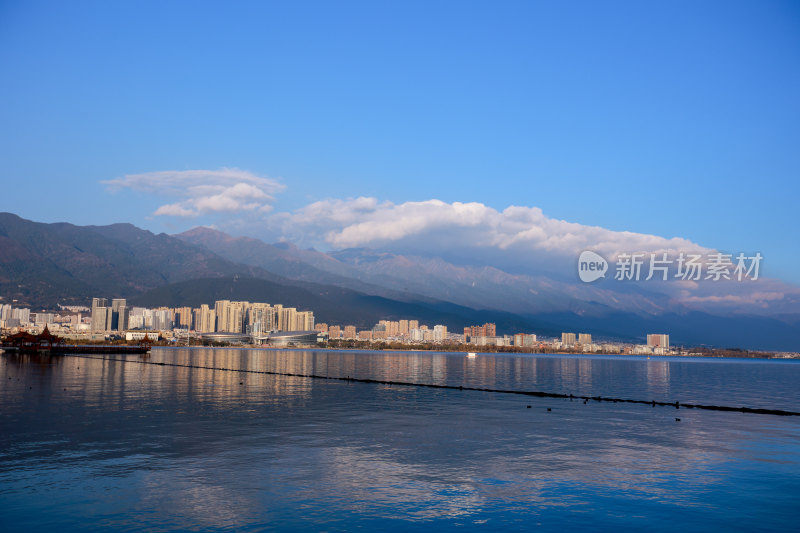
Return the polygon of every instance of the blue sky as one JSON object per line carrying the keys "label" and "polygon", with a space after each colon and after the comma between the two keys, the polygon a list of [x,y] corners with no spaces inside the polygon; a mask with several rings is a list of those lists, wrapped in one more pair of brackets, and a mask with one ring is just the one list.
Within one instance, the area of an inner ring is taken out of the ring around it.
{"label": "blue sky", "polygon": [[766,274],[800,283],[797,213],[800,186],[800,6],[795,2],[226,2],[6,2],[0,3],[0,172],[3,186],[0,208],[34,220],[97,224],[128,222],[156,231],[176,232],[211,222],[229,231],[275,238],[274,227],[248,212],[205,212],[193,217],[155,216],[156,209],[177,200],[158,187],[112,188],[102,182],[155,172],[236,168],[277,182],[262,217],[295,212],[314,202],[365,196],[396,204],[436,199],[446,202],[479,202],[499,212],[512,205],[540,208],[547,217],[614,230],[684,238],[708,248],[763,253]]}

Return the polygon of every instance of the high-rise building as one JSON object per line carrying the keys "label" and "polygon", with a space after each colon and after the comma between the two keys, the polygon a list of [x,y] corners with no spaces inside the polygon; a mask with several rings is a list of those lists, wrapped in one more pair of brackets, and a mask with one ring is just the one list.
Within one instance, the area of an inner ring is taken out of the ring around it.
{"label": "high-rise building", "polygon": [[472,326],[464,328],[464,333],[465,337],[492,337],[496,336],[496,325],[493,323],[486,323],[481,326]]}
{"label": "high-rise building", "polygon": [[170,308],[162,307],[152,311],[152,329],[159,331],[165,331],[173,329],[174,326],[172,320],[172,312]]}
{"label": "high-rise building", "polygon": [[266,334],[276,329],[276,309],[266,303],[255,303],[250,306],[248,317],[248,325],[251,332],[261,334]]}
{"label": "high-rise building", "polygon": [[52,313],[39,312],[35,314],[35,318],[34,323],[38,326],[44,326],[50,324],[54,322],[55,315]]}
{"label": "high-rise building", "polygon": [[191,329],[193,324],[193,315],[191,307],[182,307],[173,309],[173,321],[176,327],[183,329]]}
{"label": "high-rise building", "polygon": [[128,313],[127,304],[125,299],[112,299],[111,312],[110,320],[107,320],[107,330],[114,331],[123,331],[127,329],[127,324],[129,312]]}
{"label": "high-rise building", "polygon": [[400,325],[396,322],[388,320],[379,320],[379,325],[385,326],[386,337],[396,336]]}
{"label": "high-rise building", "polygon": [[239,333],[243,332],[245,321],[246,311],[246,307],[249,307],[249,302],[240,302],[225,300],[215,302],[215,311],[217,323],[216,330],[220,332]]}
{"label": "high-rise building", "polygon": [[341,338],[342,334],[341,327],[339,326],[330,326],[328,329],[329,338],[332,339],[337,339]]}
{"label": "high-rise building", "polygon": [[576,333],[570,333],[562,332],[562,345],[566,347],[570,347],[576,344]]}
{"label": "high-rise building", "polygon": [[130,308],[127,306],[121,306],[118,311],[118,330],[123,331],[127,330],[129,325],[129,318]]}
{"label": "high-rise building", "polygon": [[581,333],[580,334],[579,332],[577,341],[579,344],[586,345],[592,344],[592,338],[591,334]]}
{"label": "high-rise building", "polygon": [[314,319],[313,312],[309,311],[302,311],[296,313],[295,321],[296,320],[295,326],[296,330],[301,331],[310,331],[314,330]]}
{"label": "high-rise building", "polygon": [[112,299],[111,308],[114,315],[112,318],[112,329],[118,329],[118,312],[121,307],[126,306],[126,299]]}
{"label": "high-rise building", "polygon": [[30,323],[30,308],[12,308],[11,319],[17,319],[20,325],[24,325]]}
{"label": "high-rise building", "polygon": [[278,331],[297,331],[297,312],[296,308],[288,307],[283,307],[278,314]]}
{"label": "high-rise building", "polygon": [[230,313],[230,301],[228,300],[215,301],[215,310],[216,322],[215,331],[220,332],[226,331],[225,328],[228,322],[228,317]]}
{"label": "high-rise building", "polygon": [[91,330],[97,332],[106,331],[107,313],[108,308],[107,306],[107,298],[93,298],[92,301],[91,314]]}
{"label": "high-rise building", "polygon": [[194,310],[194,329],[199,333],[210,333],[215,331],[216,323],[216,312],[206,304],[202,304],[200,308]]}
{"label": "high-rise building", "polygon": [[[380,323],[375,325],[372,329],[372,334],[371,339],[385,339],[388,335],[387,328],[385,323]],[[384,322],[386,321],[381,321]]]}
{"label": "high-rise building", "polygon": [[349,325],[344,327],[344,338],[347,339],[355,339],[356,337],[356,330],[355,326]]}
{"label": "high-rise building", "polygon": [[433,342],[442,342],[446,340],[447,336],[447,327],[443,325],[435,325],[433,331]]}
{"label": "high-rise building", "polygon": [[651,347],[669,348],[669,335],[665,334],[647,334],[647,345]]}

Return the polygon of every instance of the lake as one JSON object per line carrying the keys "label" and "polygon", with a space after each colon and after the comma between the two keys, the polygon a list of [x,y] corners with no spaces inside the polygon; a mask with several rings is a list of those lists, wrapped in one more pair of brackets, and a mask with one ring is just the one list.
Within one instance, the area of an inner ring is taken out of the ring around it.
{"label": "lake", "polygon": [[154,349],[149,356],[38,357],[0,354],[0,531],[199,531],[483,529],[562,531],[796,531],[800,520],[800,417],[712,411],[647,405],[533,397],[511,394],[341,381],[262,373],[273,372],[676,402],[800,411],[800,361],[595,356],[478,354],[473,360],[462,353],[228,349]]}

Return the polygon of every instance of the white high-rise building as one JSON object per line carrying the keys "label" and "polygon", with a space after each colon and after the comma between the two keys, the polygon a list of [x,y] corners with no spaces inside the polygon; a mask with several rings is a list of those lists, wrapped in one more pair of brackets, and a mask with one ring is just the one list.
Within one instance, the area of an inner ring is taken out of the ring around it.
{"label": "white high-rise building", "polygon": [[210,333],[215,331],[216,323],[216,312],[206,304],[202,304],[200,308],[194,310],[194,319],[195,331],[202,333]]}
{"label": "white high-rise building", "polygon": [[107,299],[103,298],[92,298],[91,317],[91,330],[95,332],[106,331],[107,313],[108,308],[107,305]]}
{"label": "white high-rise building", "polygon": [[647,345],[651,347],[655,347],[664,348],[664,349],[669,348],[669,334],[647,334]]}

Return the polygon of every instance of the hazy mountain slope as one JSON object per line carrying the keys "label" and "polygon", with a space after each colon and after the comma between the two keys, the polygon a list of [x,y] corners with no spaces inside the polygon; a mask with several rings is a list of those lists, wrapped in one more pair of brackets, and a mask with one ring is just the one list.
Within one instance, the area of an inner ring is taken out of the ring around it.
{"label": "hazy mountain slope", "polygon": [[427,299],[428,295],[412,293],[397,289],[397,285],[402,285],[402,281],[394,280],[390,283],[370,283],[364,280],[365,276],[356,268],[340,262],[328,255],[314,250],[302,250],[289,243],[269,244],[257,239],[242,237],[234,237],[213,229],[204,227],[199,227],[173,236],[183,241],[203,248],[235,262],[262,268],[286,278],[293,280],[339,286],[368,294],[406,301],[411,300],[419,301]]}
{"label": "hazy mountain slope", "polygon": [[281,278],[261,269],[230,262],[212,253],[163,234],[159,235],[125,224],[102,227],[80,227],[65,223],[47,224],[28,221],[12,214],[0,213],[0,266],[0,293],[18,300],[20,305],[53,306],[57,303],[86,303],[93,295],[109,297],[128,297],[168,283],[201,277],[229,276],[238,275],[277,280]]}
{"label": "hazy mountain slope", "polygon": [[[327,254],[313,250],[302,250],[289,243],[268,244],[256,239],[242,237],[236,238],[216,230],[200,227],[174,236],[190,243],[203,247],[233,261],[261,267],[287,278],[329,284],[405,301],[429,299],[436,301],[447,301],[473,308],[495,309],[506,312],[527,313],[584,309],[593,305],[590,301],[573,296],[571,287],[547,279],[508,274],[496,268],[453,265],[441,259],[406,256],[364,249],[350,249]],[[631,309],[645,308],[649,313],[654,306],[653,302],[640,298],[630,298],[628,302],[619,302]],[[596,294],[595,301],[608,301],[607,295]],[[587,288],[588,293],[595,293],[595,289]]]}
{"label": "hazy mountain slope", "polygon": [[[85,303],[77,296],[88,293],[93,286],[75,278],[67,271],[48,259],[27,248],[16,240],[0,234],[0,295],[2,303],[13,303],[22,307],[32,305],[36,308],[52,300],[71,303]],[[0,220],[0,233],[4,231]]]}

